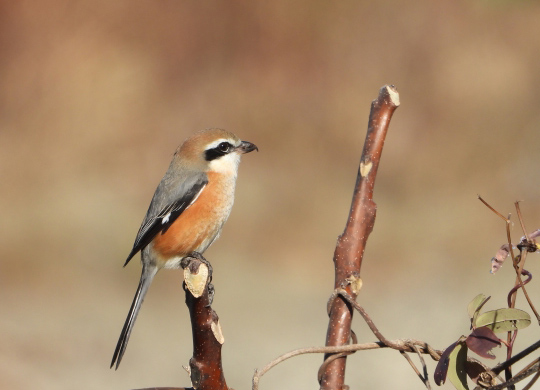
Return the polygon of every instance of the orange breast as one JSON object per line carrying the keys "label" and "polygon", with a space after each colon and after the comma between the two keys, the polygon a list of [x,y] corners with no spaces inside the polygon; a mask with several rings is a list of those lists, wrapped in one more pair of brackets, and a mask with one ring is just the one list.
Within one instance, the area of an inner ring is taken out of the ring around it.
{"label": "orange breast", "polygon": [[229,216],[234,197],[234,180],[230,180],[221,173],[208,172],[208,183],[195,202],[178,217],[165,232],[157,235],[152,242],[152,250],[156,252],[163,261],[176,257],[183,257],[194,251],[203,253],[219,233],[223,224]]}

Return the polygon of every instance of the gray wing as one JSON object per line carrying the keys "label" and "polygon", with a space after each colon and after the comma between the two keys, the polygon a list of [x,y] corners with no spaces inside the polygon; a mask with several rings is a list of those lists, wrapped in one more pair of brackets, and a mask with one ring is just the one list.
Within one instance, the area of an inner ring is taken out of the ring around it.
{"label": "gray wing", "polygon": [[198,197],[208,182],[206,174],[198,172],[190,172],[179,183],[179,179],[171,174],[171,169],[169,169],[156,190],[146,215],[139,230],[132,249],[125,262],[124,267],[131,260],[136,253],[144,249],[154,238],[158,234],[166,231],[169,227]]}

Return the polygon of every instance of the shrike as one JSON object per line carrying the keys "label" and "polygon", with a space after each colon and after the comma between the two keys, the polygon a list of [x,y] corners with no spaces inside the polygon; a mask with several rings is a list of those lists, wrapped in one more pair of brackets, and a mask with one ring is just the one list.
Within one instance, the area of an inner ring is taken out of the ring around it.
{"label": "shrike", "polygon": [[234,194],[238,167],[241,155],[258,149],[254,144],[241,140],[233,133],[220,129],[207,129],[196,133],[185,141],[176,151],[168,169],[158,186],[137,235],[132,249],[124,265],[128,263],[137,252],[141,251],[142,271],[140,282],[117,344],[110,367],[118,368],[126,348],[135,321],[146,293],[156,273],[162,268],[178,268],[182,259],[193,252],[203,253],[218,237],[224,224],[228,218],[234,201]]}

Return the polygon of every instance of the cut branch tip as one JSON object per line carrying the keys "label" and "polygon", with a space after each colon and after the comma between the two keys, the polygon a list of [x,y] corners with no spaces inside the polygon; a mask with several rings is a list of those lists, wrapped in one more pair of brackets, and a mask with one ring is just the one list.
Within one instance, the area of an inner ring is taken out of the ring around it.
{"label": "cut branch tip", "polygon": [[382,88],[385,88],[390,98],[391,103],[395,106],[398,107],[400,104],[399,94],[397,91],[397,90],[394,85],[388,85]]}
{"label": "cut branch tip", "polygon": [[184,268],[184,280],[188,289],[193,295],[196,299],[202,296],[208,280],[209,270],[207,266],[203,263],[199,264],[198,273],[192,273],[190,267]]}

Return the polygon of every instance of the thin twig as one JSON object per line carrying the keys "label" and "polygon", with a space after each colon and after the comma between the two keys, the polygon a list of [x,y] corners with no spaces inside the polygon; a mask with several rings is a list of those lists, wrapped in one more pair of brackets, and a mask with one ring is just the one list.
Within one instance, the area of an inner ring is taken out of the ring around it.
{"label": "thin twig", "polygon": [[[341,296],[359,312],[377,338],[386,346],[399,351],[410,352],[419,352],[418,347],[419,345],[423,349],[422,353],[426,353],[430,355],[434,361],[438,361],[440,358],[443,351],[434,350],[429,344],[425,343],[423,345],[419,342],[414,340],[406,340],[406,347],[409,349],[404,349],[401,340],[393,341],[387,339],[383,336],[375,325],[373,321],[367,313],[347,292],[342,289],[336,289],[336,293]],[[482,366],[486,372],[493,377],[498,376],[490,368],[478,360],[471,358],[467,358],[468,361],[474,362]],[[483,302],[486,303],[489,297]]]}
{"label": "thin twig", "polygon": [[[519,268],[517,276],[519,280],[521,287],[525,297],[539,324],[540,324],[540,315],[536,310],[529,296],[527,291],[524,286],[524,284],[520,276],[524,274],[523,273],[526,258],[528,251],[528,249],[525,249],[525,251],[521,251],[521,256],[519,264]],[[521,227],[524,235],[528,244],[532,242],[528,233],[527,232],[522,216],[518,200],[515,203],[516,210]],[[530,246],[527,244],[527,248]],[[532,278],[532,274],[529,279]]]}
{"label": "thin twig", "polygon": [[478,199],[487,207],[498,216],[506,222],[507,220],[508,222],[508,218],[504,217],[502,214],[497,211],[490,205],[479,195],[477,195]]}
{"label": "thin twig", "polygon": [[[326,369],[329,364],[335,360],[351,354],[355,353],[355,351],[350,351],[352,352],[344,352],[332,354],[327,354],[325,359],[319,368],[317,374],[317,379],[320,384],[321,381],[323,376]],[[358,340],[356,335],[354,331],[351,329],[351,344],[358,344]]]}
{"label": "thin twig", "polygon": [[[398,344],[394,341],[388,340],[378,329],[371,318],[368,314],[345,290],[341,289],[337,289],[336,292],[340,295],[350,304],[357,310],[366,322],[368,326],[373,333],[379,340],[382,343],[386,346],[398,350],[408,352],[416,352],[409,344],[404,345],[398,339]],[[426,342],[424,346],[421,345],[427,353],[429,353],[432,358],[437,361],[440,359],[441,351],[436,351],[430,347]],[[411,343],[415,345],[420,345],[415,342],[411,340]]]}
{"label": "thin twig", "polygon": [[540,376],[540,371],[537,371],[533,378],[531,380],[522,390],[528,390],[532,388],[532,387],[536,382],[539,378]]}
{"label": "thin twig", "polygon": [[415,352],[430,355],[435,362],[440,359],[442,351],[433,349],[430,345],[423,341],[412,339],[398,339],[396,340],[386,340],[387,344],[380,342],[374,342],[358,344],[352,344],[340,346],[313,347],[297,349],[284,354],[271,361],[263,367],[255,371],[252,382],[253,384],[252,389],[257,390],[260,378],[275,366],[290,358],[305,354],[318,353],[342,353],[346,352],[350,353],[365,350],[388,348],[394,349],[405,352]]}
{"label": "thin twig", "polygon": [[532,274],[531,274],[523,268],[527,251],[522,252],[523,259],[520,263],[520,275],[524,275],[529,276],[528,280],[524,282],[523,282],[520,277],[521,284],[521,288],[527,301],[537,320],[540,325],[540,315],[536,309],[530,298],[528,293],[524,285],[528,283],[532,278]]}
{"label": "thin twig", "polygon": [[427,366],[424,359],[422,355],[418,349],[415,345],[412,345],[412,347],[415,351],[416,352],[423,367],[425,381],[426,387],[429,389],[427,390],[431,390],[431,386],[429,380]]}
{"label": "thin twig", "polygon": [[[405,339],[389,340],[383,337],[386,341],[386,344],[380,341],[360,344],[352,344],[340,346],[313,347],[297,349],[284,354],[271,361],[263,367],[256,370],[252,379],[252,390],[258,390],[259,386],[260,378],[272,368],[286,360],[303,354],[320,353],[328,354],[339,353],[351,353],[364,350],[368,350],[388,348],[394,349],[403,352],[415,352],[418,354],[428,354],[434,361],[438,361],[443,351],[436,350],[427,343],[423,341],[414,339]],[[467,358],[468,361],[478,363],[493,377],[498,376],[491,369],[481,362],[473,358]],[[425,367],[425,362],[422,363]]]}
{"label": "thin twig", "polygon": [[508,294],[507,299],[508,306],[510,307],[511,303],[511,298],[516,292],[519,288],[524,288],[524,286],[530,282],[532,278],[532,274],[528,271],[526,270],[522,270],[520,274],[528,277],[523,283],[522,281],[522,285],[516,285],[512,288]]}
{"label": "thin twig", "polygon": [[416,346],[412,345],[411,347],[413,348],[418,355],[420,360],[423,367],[423,376],[420,372],[410,357],[406,352],[400,351],[400,354],[406,359],[413,369],[422,382],[426,387],[429,390],[431,390],[431,386],[429,381],[428,378],[428,374],[426,365],[424,360],[421,354]]}
{"label": "thin twig", "polygon": [[408,362],[417,375],[423,383],[423,384],[429,388],[427,383],[425,379],[417,368],[416,366],[408,354],[402,351],[400,351],[400,353]]}
{"label": "thin twig", "polygon": [[509,252],[513,261],[514,265],[516,261],[513,251],[513,246],[511,242],[510,227],[511,222],[510,219],[510,214],[508,217],[504,217],[502,214],[497,211],[490,205],[479,195],[477,195],[478,199],[487,207],[494,213],[499,217],[505,221],[506,225],[507,238],[509,246]]}
{"label": "thin twig", "polygon": [[526,237],[528,243],[530,241],[529,236],[525,227],[524,223],[520,209],[519,203],[521,202],[519,201],[514,202],[516,209],[519,221],[523,232],[524,232],[524,236]]}
{"label": "thin twig", "polygon": [[525,372],[526,372],[536,364],[540,362],[540,358],[537,358],[531,362],[519,372],[518,373],[517,375],[519,375]]}
{"label": "thin twig", "polygon": [[390,346],[389,344],[389,340],[386,339],[378,329],[371,318],[365,310],[356,302],[352,296],[348,294],[345,290],[341,289],[336,289],[337,294],[340,295],[359,312],[374,335],[383,343]]}
{"label": "thin twig", "polygon": [[[253,383],[252,390],[257,390],[260,378],[267,372],[275,366],[290,358],[304,354],[317,353],[343,353],[347,352],[350,353],[363,350],[386,348],[389,347],[380,342],[370,342],[372,343],[352,344],[340,346],[315,347],[303,348],[294,350],[282,355],[268,363],[268,364],[261,368],[256,370],[252,382]],[[391,342],[395,345],[402,345],[405,350],[406,341],[402,340],[394,340]],[[418,341],[413,342],[418,343],[421,348],[425,350],[425,343]]]}
{"label": "thin twig", "polygon": [[514,364],[528,355],[536,350],[540,348],[540,340],[533,344],[522,351],[513,356],[512,358],[495,366],[492,370],[494,373],[498,374],[503,371],[504,371],[505,368]]}
{"label": "thin twig", "polygon": [[[509,251],[512,259],[512,263],[516,273],[516,280],[513,290],[512,288],[513,293],[509,294],[509,307],[514,308],[517,295],[517,289],[520,288],[522,289],[529,305],[535,314],[540,324],[540,318],[533,305],[524,286],[523,281],[521,277],[525,261],[527,251],[522,251],[520,248],[520,255],[516,257],[513,251],[510,228],[510,216],[506,218],[485,201],[481,196],[478,196],[479,200],[498,216],[506,222],[506,229]],[[508,331],[507,338],[507,362],[511,359],[512,355],[513,343],[517,334],[517,330],[513,333]],[[525,236],[529,240],[522,217],[521,211],[519,206],[519,202],[515,202],[515,205],[519,220]],[[511,365],[507,365],[504,369],[507,382],[508,383],[512,377]],[[513,388],[512,384],[508,385]]]}
{"label": "thin twig", "polygon": [[514,254],[513,249],[514,247],[512,243],[511,236],[510,228],[511,226],[511,219],[510,221],[511,214],[509,214],[507,219],[506,220],[506,227],[507,239],[509,247],[509,251],[515,268],[515,264],[517,264],[517,260]]}

